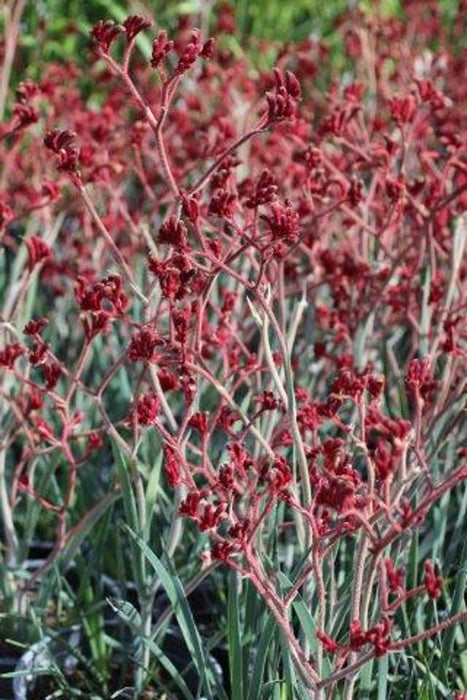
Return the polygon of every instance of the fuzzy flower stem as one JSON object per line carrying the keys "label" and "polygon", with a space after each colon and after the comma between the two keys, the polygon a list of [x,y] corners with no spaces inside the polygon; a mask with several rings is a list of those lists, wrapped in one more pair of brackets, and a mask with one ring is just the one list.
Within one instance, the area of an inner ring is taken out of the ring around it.
{"label": "fuzzy flower stem", "polygon": [[78,188],[84,203],[94,221],[110,248],[114,257],[120,265],[128,282],[132,289],[138,297],[145,305],[149,302],[146,297],[141,291],[135,281],[132,272],[129,267],[122,254],[116,245],[96,209],[92,200],[84,186],[80,185]]}
{"label": "fuzzy flower stem", "polygon": [[230,146],[225,149],[217,158],[215,162],[211,165],[204,175],[202,175],[192,187],[189,192],[189,194],[193,194],[201,190],[215,172],[220,166],[226,157],[227,157],[237,150],[240,146],[255,135],[264,132],[267,126],[267,118],[263,117],[255,127],[239,138]]}
{"label": "fuzzy flower stem", "polygon": [[160,112],[157,118],[151,108],[144,99],[130,76],[128,72],[127,66],[122,68],[107,54],[102,54],[103,58],[117,75],[121,78],[136,102],[143,112],[156,138],[157,147],[162,167],[167,183],[174,198],[178,201],[180,194],[179,189],[175,180],[167,153],[164,140],[162,135],[162,131],[171,101],[180,78],[179,75],[164,83],[162,91],[162,103],[160,107]]}

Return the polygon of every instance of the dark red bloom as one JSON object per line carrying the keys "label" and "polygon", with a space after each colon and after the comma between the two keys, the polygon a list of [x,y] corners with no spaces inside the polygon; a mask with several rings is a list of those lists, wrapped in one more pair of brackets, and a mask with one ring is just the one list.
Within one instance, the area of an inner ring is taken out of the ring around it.
{"label": "dark red bloom", "polygon": [[180,248],[184,248],[186,244],[186,239],[187,229],[183,222],[175,216],[171,216],[161,226],[158,237],[159,243],[166,243]]}
{"label": "dark red bloom", "polygon": [[156,394],[151,393],[139,398],[133,411],[133,415],[136,422],[142,425],[150,425],[154,423],[158,416],[160,405],[159,399]]}
{"label": "dark red bloom", "polygon": [[158,373],[158,377],[162,390],[166,392],[173,390],[179,387],[180,383],[177,377],[173,373],[163,367]]}
{"label": "dark red bloom", "polygon": [[182,209],[183,213],[192,223],[196,222],[199,216],[200,206],[200,196],[197,192],[192,195],[188,195],[184,193],[182,196]]}
{"label": "dark red bloom", "polygon": [[152,21],[145,17],[137,15],[131,15],[123,22],[123,26],[127,39],[129,43],[133,41],[140,32],[152,26]]}
{"label": "dark red bloom", "polygon": [[390,101],[390,109],[392,117],[400,124],[404,124],[412,121],[414,117],[416,109],[416,101],[414,95],[411,94],[403,98],[395,98]]}
{"label": "dark red bloom", "polygon": [[424,398],[426,398],[434,387],[435,383],[432,377],[430,362],[429,358],[415,359],[410,362],[406,378],[406,384],[409,390],[413,393],[419,393]]}
{"label": "dark red bloom", "polygon": [[189,421],[189,426],[197,430],[202,438],[207,434],[208,422],[208,417],[209,419],[208,413],[204,412],[197,412],[192,415]]}
{"label": "dark red bloom", "polygon": [[301,96],[301,91],[300,84],[294,74],[287,70],[285,76],[277,67],[274,71],[276,86],[275,92],[267,92],[266,96],[268,108],[268,121],[271,122],[292,119],[297,115],[297,102]]}
{"label": "dark red bloom", "polygon": [[271,202],[275,199],[278,189],[277,183],[273,174],[266,170],[263,170],[256,183],[253,192],[245,203],[248,208],[255,208],[261,205],[267,204]]}
{"label": "dark red bloom", "polygon": [[6,227],[14,217],[13,213],[11,209],[2,198],[0,195],[0,231]]}
{"label": "dark red bloom", "polygon": [[157,38],[153,42],[152,47],[151,66],[154,68],[158,68],[167,55],[172,51],[174,46],[174,42],[167,39],[167,33],[164,31],[160,31]]}
{"label": "dark red bloom", "polygon": [[269,489],[272,494],[279,494],[285,490],[292,482],[292,474],[286,460],[282,456],[278,456],[275,461],[272,469],[268,475]]}
{"label": "dark red bloom", "polygon": [[237,198],[236,195],[224,189],[218,189],[211,199],[209,206],[209,213],[212,214],[229,219],[232,216]]}
{"label": "dark red bloom", "polygon": [[[201,42],[199,30],[193,30],[189,41],[179,52],[179,60],[176,69],[176,74],[180,75],[187,71],[193,64],[196,60],[198,56],[202,54],[203,46]],[[208,49],[208,54],[210,50]]]}
{"label": "dark red bloom", "polygon": [[28,322],[24,328],[23,332],[27,335],[32,336],[40,334],[44,327],[48,326],[48,320],[45,318],[41,318],[36,320],[33,319]]}
{"label": "dark red bloom", "polygon": [[269,411],[274,410],[280,407],[281,403],[274,395],[271,391],[265,390],[261,395],[255,398],[255,401],[261,406],[263,411]]}
{"label": "dark red bloom", "polygon": [[63,131],[58,130],[48,131],[44,139],[44,143],[47,149],[51,150],[57,157],[57,169],[64,172],[75,173],[78,167],[80,154],[79,150],[74,144],[75,134],[67,130]]}
{"label": "dark red bloom", "polygon": [[122,282],[119,275],[112,275],[101,280],[88,283],[84,278],[80,277],[77,281],[76,296],[78,302],[83,311],[99,312],[102,311],[113,312],[117,315],[122,316],[128,305],[128,299],[122,288]]}
{"label": "dark red bloom", "polygon": [[169,486],[174,487],[180,484],[182,481],[180,473],[180,468],[179,461],[174,451],[170,447],[166,445],[164,448],[164,469],[167,479]]}
{"label": "dark red bloom", "polygon": [[49,346],[39,338],[37,339],[29,353],[29,361],[33,367],[44,363],[45,362]]}
{"label": "dark red bloom", "polygon": [[91,36],[94,40],[99,48],[104,53],[108,53],[111,45],[119,34],[123,32],[124,30],[122,26],[117,24],[111,20],[102,21],[101,19],[93,28],[91,32]]}
{"label": "dark red bloom", "polygon": [[52,252],[48,245],[45,242],[45,241],[37,236],[32,236],[25,240],[28,251],[28,267],[31,272],[37,264],[52,257]]}
{"label": "dark red bloom", "polygon": [[214,559],[226,562],[232,554],[234,550],[234,545],[228,542],[224,541],[222,542],[218,542],[212,547],[211,552],[213,559]]}
{"label": "dark red bloom", "polygon": [[181,345],[184,346],[187,342],[191,316],[191,311],[190,307],[185,307],[174,310],[172,318],[176,336]]}
{"label": "dark red bloom", "polygon": [[227,449],[231,457],[232,463],[236,471],[240,477],[245,476],[248,469],[253,467],[254,463],[247,449],[237,442],[233,442],[228,445]]}
{"label": "dark red bloom", "polygon": [[105,311],[92,312],[91,318],[84,318],[83,323],[86,339],[89,341],[93,339],[99,333],[108,331],[111,319],[111,313]]}
{"label": "dark red bloom", "polygon": [[96,450],[102,447],[104,443],[104,442],[100,434],[96,432],[93,432],[88,435],[87,441],[88,439],[88,447],[92,450]]}
{"label": "dark red bloom", "polygon": [[298,240],[299,234],[299,222],[300,218],[298,213],[293,210],[291,206],[278,203],[272,203],[269,215],[263,215],[260,217],[268,223],[272,236],[273,240],[282,240],[290,244],[294,243]]}
{"label": "dark red bloom", "polygon": [[144,327],[134,335],[130,343],[128,355],[130,360],[134,362],[141,360],[149,362],[153,361],[156,347],[161,346],[161,339],[153,327]]}
{"label": "dark red bloom", "polygon": [[356,207],[363,199],[363,182],[360,180],[352,180],[349,190],[348,189],[347,197],[352,207]]}
{"label": "dark red bloom", "polygon": [[429,596],[431,598],[434,600],[440,598],[443,588],[443,579],[436,572],[434,564],[430,561],[426,561],[425,566],[424,585]]}
{"label": "dark red bloom", "polygon": [[330,654],[335,654],[339,650],[340,646],[337,642],[325,633],[317,630],[316,634],[317,638],[320,642],[326,651]]}
{"label": "dark red bloom", "polygon": [[189,371],[184,368],[182,368],[180,375],[180,380],[185,400],[189,405],[193,402],[196,395],[197,388],[195,378]]}
{"label": "dark red bloom", "polygon": [[16,104],[13,111],[14,119],[14,129],[17,130],[25,128],[39,121],[39,113],[36,108],[31,105],[23,104]]}
{"label": "dark red bloom", "polygon": [[390,644],[389,633],[391,629],[391,622],[388,618],[384,617],[380,624],[374,626],[366,631],[362,630],[360,622],[357,620],[353,621],[350,626],[350,648],[354,650],[358,650],[363,646],[367,644],[373,644],[376,658],[380,657],[386,654],[390,648]]}
{"label": "dark red bloom", "polygon": [[388,558],[384,561],[385,565],[386,574],[390,590],[395,593],[399,593],[403,589],[404,579],[404,573],[403,569],[396,569],[392,560]]}
{"label": "dark red bloom", "polygon": [[20,83],[16,89],[16,96],[19,103],[23,104],[28,103],[31,99],[35,97],[39,94],[41,89],[39,85],[30,79],[26,79]]}
{"label": "dark red bloom", "polygon": [[234,471],[231,465],[226,465],[220,469],[219,474],[219,483],[222,489],[230,493],[233,489],[235,484],[235,476]]}
{"label": "dark red bloom", "polygon": [[55,387],[62,372],[60,365],[55,362],[51,362],[43,365],[42,367],[42,371],[47,390],[53,390]]}
{"label": "dark red bloom", "polygon": [[25,353],[25,349],[18,343],[14,343],[12,344],[6,345],[4,349],[0,351],[0,366],[10,368],[8,369],[13,369],[13,366],[16,360]]}
{"label": "dark red bloom", "polygon": [[214,55],[216,47],[216,41],[212,36],[203,44],[200,56],[206,59],[211,59]]}
{"label": "dark red bloom", "polygon": [[223,406],[219,415],[217,422],[217,427],[229,431],[232,427],[233,423],[239,419],[237,412],[231,409],[227,406]]}
{"label": "dark red bloom", "polygon": [[180,514],[194,519],[198,519],[198,513],[199,507],[201,500],[201,493],[193,491],[188,493],[184,500],[181,502],[179,510]]}
{"label": "dark red bloom", "polygon": [[221,516],[223,511],[223,507],[222,505],[216,507],[211,504],[206,504],[203,512],[199,520],[199,528],[201,531],[205,531],[213,529],[217,527],[220,521]]}

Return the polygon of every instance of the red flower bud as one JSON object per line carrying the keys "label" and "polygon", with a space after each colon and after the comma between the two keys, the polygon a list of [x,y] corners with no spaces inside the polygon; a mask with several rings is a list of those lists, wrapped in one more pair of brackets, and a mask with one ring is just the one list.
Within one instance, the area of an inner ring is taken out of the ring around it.
{"label": "red flower bud", "polygon": [[118,35],[124,31],[123,27],[110,20],[100,20],[93,28],[91,32],[91,37],[96,43],[99,49],[104,53],[108,53],[111,45]]}
{"label": "red flower bud", "polygon": [[429,596],[431,598],[434,600],[438,599],[441,595],[443,587],[443,580],[436,572],[434,565],[431,561],[425,561],[425,568],[424,585]]}
{"label": "red flower bud", "polygon": [[129,43],[132,42],[141,31],[152,26],[151,20],[145,17],[137,15],[132,15],[127,18],[123,23],[123,27],[126,34],[127,39]]}

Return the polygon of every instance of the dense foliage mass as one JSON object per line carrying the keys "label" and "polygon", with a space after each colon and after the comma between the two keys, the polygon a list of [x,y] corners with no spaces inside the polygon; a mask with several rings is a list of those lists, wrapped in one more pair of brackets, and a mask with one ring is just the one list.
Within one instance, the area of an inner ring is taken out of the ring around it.
{"label": "dense foliage mass", "polygon": [[[403,18],[349,11],[337,22],[351,69],[335,75],[328,69],[326,44],[310,39],[281,48],[272,72],[259,73],[225,47],[222,37],[235,32],[234,13],[221,6],[210,39],[184,19],[173,33],[152,30],[148,18],[132,14],[121,24],[102,19],[92,29],[87,70],[71,62],[45,64],[39,81],[22,81],[1,128],[0,222],[2,231],[1,420],[0,498],[4,536],[1,591],[7,637],[40,650],[41,661],[17,671],[16,686],[37,673],[47,679],[27,681],[39,698],[58,688],[61,697],[146,697],[277,698],[466,698],[465,606],[466,550],[462,548],[467,501],[466,360],[466,240],[465,57],[454,40],[462,33],[462,10],[448,34],[435,2],[409,2]],[[52,544],[33,567],[30,553],[38,539]],[[192,597],[202,589],[209,595],[197,614]],[[180,634],[181,660],[167,642]],[[66,630],[79,634],[72,644]]]}

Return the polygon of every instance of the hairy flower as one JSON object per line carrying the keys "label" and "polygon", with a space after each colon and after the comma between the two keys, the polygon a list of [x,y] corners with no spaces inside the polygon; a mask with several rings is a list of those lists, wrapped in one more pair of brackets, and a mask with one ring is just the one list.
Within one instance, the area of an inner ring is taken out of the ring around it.
{"label": "hairy flower", "polygon": [[443,581],[442,577],[437,574],[435,568],[434,564],[430,561],[426,561],[425,566],[424,585],[429,597],[435,600],[441,596],[443,588]]}
{"label": "hairy flower", "polygon": [[170,447],[166,445],[164,448],[164,469],[167,479],[169,486],[174,487],[180,484],[182,480],[181,478],[179,461],[174,451]]}
{"label": "hairy flower", "polygon": [[294,243],[298,240],[299,234],[299,222],[300,218],[298,212],[294,211],[290,204],[283,205],[279,203],[273,203],[270,207],[269,214],[261,217],[266,221],[270,229],[273,241],[283,241],[290,244]]}
{"label": "hairy flower", "polygon": [[169,244],[179,248],[185,248],[187,231],[185,224],[175,216],[171,216],[161,226],[158,237],[159,243]]}
{"label": "hairy flower", "polygon": [[112,44],[118,35],[124,31],[124,28],[120,25],[111,20],[100,20],[93,28],[91,32],[91,36],[100,50],[104,53],[108,53]]}
{"label": "hairy flower", "polygon": [[31,336],[39,335],[44,328],[48,325],[48,318],[40,318],[35,320],[31,319],[24,327],[23,331],[26,335]]}
{"label": "hairy flower", "polygon": [[137,15],[131,15],[125,19],[122,25],[127,38],[128,42],[132,42],[140,32],[152,26],[152,21],[145,17]]}
{"label": "hairy flower", "polygon": [[189,426],[197,430],[201,437],[203,437],[207,434],[208,420],[208,414],[205,412],[197,412],[192,415],[189,421]]}
{"label": "hairy flower", "polygon": [[19,343],[11,343],[13,344],[6,345],[3,350],[0,350],[0,367],[5,367],[11,369],[13,369],[14,364],[17,359],[24,354],[25,350]]}
{"label": "hairy flower", "polygon": [[62,370],[59,364],[55,362],[51,362],[42,365],[42,372],[47,390],[53,390],[58,382],[59,379],[62,372]]}
{"label": "hairy flower", "polygon": [[253,209],[261,205],[267,204],[271,202],[275,199],[278,189],[278,187],[274,175],[267,170],[263,170],[258,179],[254,187],[254,190],[250,197],[246,200],[246,206]]}
{"label": "hairy flower", "polygon": [[266,95],[268,110],[267,114],[269,122],[288,120],[296,117],[298,108],[297,103],[301,96],[301,91],[300,84],[295,75],[289,71],[285,71],[285,75],[278,69],[274,68],[275,86],[275,92],[267,92]]}
{"label": "hairy flower", "polygon": [[150,425],[154,423],[158,415],[160,407],[160,402],[158,397],[153,392],[138,399],[133,410],[133,416],[137,423],[143,425]]}
{"label": "hairy flower", "polygon": [[75,173],[78,167],[80,154],[79,149],[73,144],[76,136],[73,132],[67,130],[63,131],[55,130],[51,130],[45,135],[44,142],[46,148],[52,151],[57,157],[57,169],[64,172]]}
{"label": "hairy flower", "polygon": [[156,39],[152,42],[151,66],[156,69],[160,67],[161,64],[167,55],[172,51],[174,47],[174,43],[172,40],[168,40],[166,31],[160,31]]}
{"label": "hairy flower", "polygon": [[133,362],[140,360],[150,362],[154,361],[155,348],[161,345],[161,341],[155,330],[151,327],[143,327],[132,337],[128,353],[129,359]]}
{"label": "hairy flower", "polygon": [[49,246],[45,242],[44,240],[37,236],[32,236],[26,240],[26,244],[28,251],[28,266],[30,271],[32,271],[36,265],[52,257],[52,252]]}
{"label": "hairy flower", "polygon": [[398,593],[402,591],[404,582],[404,573],[403,569],[396,569],[392,560],[388,558],[384,561],[386,573],[390,590],[395,593]]}
{"label": "hairy flower", "polygon": [[322,645],[328,654],[335,654],[339,649],[339,644],[328,635],[325,632],[317,631],[316,635],[319,641]]}

